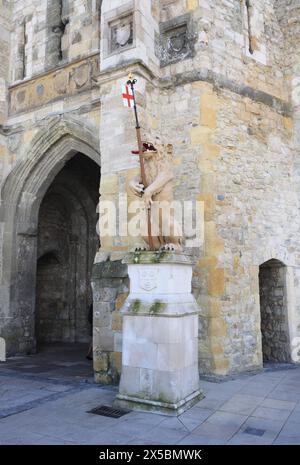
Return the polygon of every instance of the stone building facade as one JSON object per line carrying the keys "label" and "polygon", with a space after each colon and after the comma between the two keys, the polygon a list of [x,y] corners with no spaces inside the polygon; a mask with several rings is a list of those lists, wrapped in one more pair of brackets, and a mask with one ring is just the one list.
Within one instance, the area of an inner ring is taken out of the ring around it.
{"label": "stone building facade", "polygon": [[100,205],[109,200],[119,206],[120,194],[132,198],[128,188],[129,180],[138,173],[138,162],[131,154],[135,141],[133,114],[122,106],[120,90],[131,71],[137,79],[137,102],[144,136],[151,139],[158,135],[174,145],[175,199],[202,201],[204,206],[204,247],[186,249],[194,258],[193,290],[201,309],[199,317],[199,369],[202,374],[217,377],[261,369],[263,360],[277,362],[297,362],[300,337],[300,220],[299,215],[300,53],[297,46],[300,33],[300,0],[20,0],[10,1],[0,0],[0,336],[6,340],[8,354],[35,352],[38,343],[87,341],[89,336],[85,317],[92,298],[94,302],[94,365],[96,381],[109,383],[118,381],[121,367],[122,325],[120,309],[128,294],[127,268],[122,262],[123,255],[135,245],[135,240],[125,235],[110,237],[100,234],[100,249],[96,233],[98,190],[100,185]]}

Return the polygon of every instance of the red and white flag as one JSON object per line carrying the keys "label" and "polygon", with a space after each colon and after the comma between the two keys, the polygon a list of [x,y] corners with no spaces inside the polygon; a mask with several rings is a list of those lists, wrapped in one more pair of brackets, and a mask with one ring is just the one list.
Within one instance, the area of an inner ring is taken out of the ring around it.
{"label": "red and white flag", "polygon": [[126,86],[122,86],[122,95],[124,106],[129,108],[133,108],[134,106],[134,98],[132,90],[128,85],[124,85]]}

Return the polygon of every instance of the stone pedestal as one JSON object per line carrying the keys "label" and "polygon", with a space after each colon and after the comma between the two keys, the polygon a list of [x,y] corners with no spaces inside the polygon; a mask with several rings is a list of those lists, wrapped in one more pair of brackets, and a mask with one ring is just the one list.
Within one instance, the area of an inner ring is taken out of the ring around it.
{"label": "stone pedestal", "polygon": [[125,260],[128,265],[128,270],[130,281],[130,294],[122,309],[123,319],[122,371],[119,392],[115,404],[121,407],[150,411],[177,416],[200,400],[203,396],[199,387],[198,356],[198,306],[191,292],[192,266],[190,258],[182,253],[137,252],[129,255]]}

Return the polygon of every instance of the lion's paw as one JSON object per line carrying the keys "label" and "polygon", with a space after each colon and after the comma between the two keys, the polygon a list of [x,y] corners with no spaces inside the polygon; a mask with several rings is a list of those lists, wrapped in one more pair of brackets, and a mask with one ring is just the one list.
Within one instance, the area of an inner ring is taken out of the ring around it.
{"label": "lion's paw", "polygon": [[150,251],[149,250],[149,248],[145,247],[138,247],[133,251],[138,252]]}
{"label": "lion's paw", "polygon": [[160,250],[165,251],[175,251],[176,249],[174,244],[170,243],[168,244],[166,244],[161,247]]}

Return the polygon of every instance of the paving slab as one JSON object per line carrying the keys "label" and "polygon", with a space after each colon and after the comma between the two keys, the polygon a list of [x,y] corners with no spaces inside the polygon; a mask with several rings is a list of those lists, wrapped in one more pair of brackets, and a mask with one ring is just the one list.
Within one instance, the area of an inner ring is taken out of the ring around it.
{"label": "paving slab", "polygon": [[264,396],[252,396],[244,394],[237,394],[233,396],[226,402],[221,406],[220,410],[234,413],[238,413],[244,415],[251,415],[258,405],[264,400]]}
{"label": "paving slab", "polygon": [[202,407],[198,407],[189,410],[183,414],[179,417],[180,420],[189,431],[191,432],[199,426],[209,417],[214,413],[214,410],[201,408]]}
{"label": "paving slab", "polygon": [[178,442],[176,445],[224,445],[224,440],[220,438],[214,437],[215,438],[210,438],[207,436],[205,436],[190,434]]}
{"label": "paving slab", "polygon": [[213,441],[221,441],[224,445],[230,440],[233,435],[240,427],[232,425],[225,428],[221,425],[207,422],[205,422],[192,432],[194,437],[202,438],[206,438],[206,440]]}
{"label": "paving slab", "polygon": [[243,433],[239,433],[235,435],[228,441],[227,445],[272,445],[273,441],[273,439],[269,437],[262,437],[256,436],[249,434]]}
{"label": "paving slab", "polygon": [[286,436],[282,434],[281,436],[281,433],[273,443],[275,445],[299,445],[300,443],[300,433],[298,436],[292,437]]}
{"label": "paving slab", "polygon": [[279,421],[286,421],[291,414],[291,411],[286,409],[280,409],[272,408],[261,406],[260,406],[256,409],[255,409],[252,415],[257,418],[267,419]]}
{"label": "paving slab", "polygon": [[300,436],[300,422],[296,421],[296,422],[289,419],[287,419],[289,420],[285,423],[280,432],[283,436],[285,436],[293,438],[299,438]]}
{"label": "paving slab", "polygon": [[296,402],[284,401],[267,397],[268,398],[264,399],[260,405],[263,407],[267,407],[269,408],[283,410],[287,410],[291,411],[295,409],[297,407],[297,403]]}
{"label": "paving slab", "polygon": [[251,415],[242,426],[239,432],[239,436],[242,434],[253,436],[255,437],[255,443],[260,443],[266,442],[271,444],[277,437],[281,431],[284,424],[284,419],[280,420],[258,418]]}
{"label": "paving slab", "polygon": [[167,445],[175,445],[190,433],[184,428],[180,429],[166,428],[160,426],[147,433],[147,435],[141,436],[140,440],[149,440],[156,443]]}

